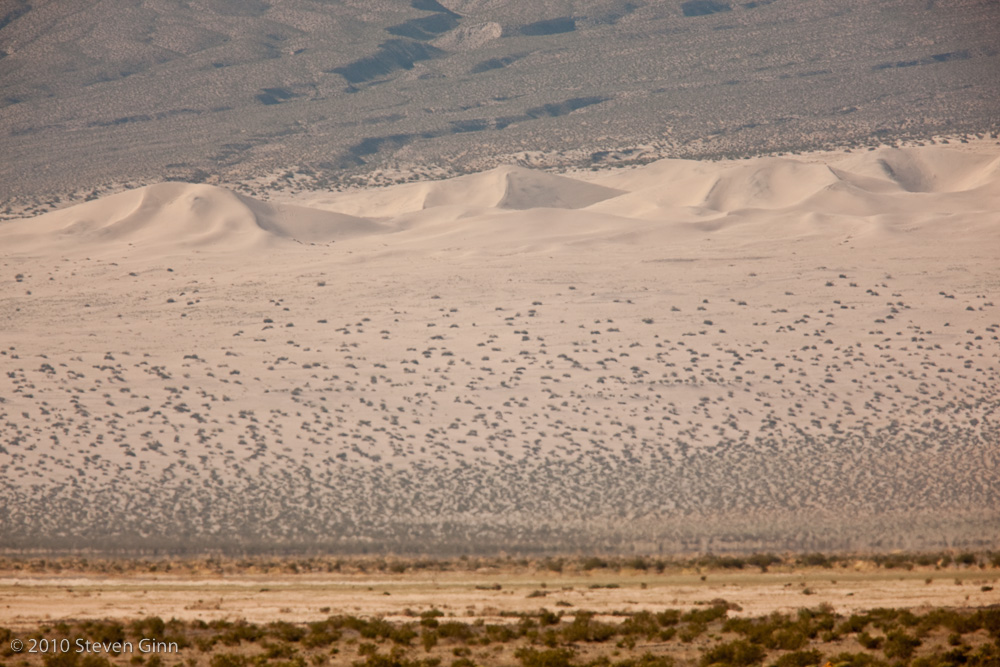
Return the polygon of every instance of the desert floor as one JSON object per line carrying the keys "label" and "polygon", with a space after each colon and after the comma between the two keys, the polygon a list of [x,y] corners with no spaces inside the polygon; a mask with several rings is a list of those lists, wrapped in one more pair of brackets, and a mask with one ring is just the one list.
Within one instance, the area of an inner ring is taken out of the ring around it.
{"label": "desert floor", "polygon": [[135,619],[150,616],[188,620],[241,619],[260,624],[276,621],[312,622],[338,614],[401,619],[435,608],[466,621],[484,618],[491,623],[503,622],[501,612],[537,612],[541,607],[568,613],[582,609],[610,615],[668,608],[693,609],[720,599],[739,606],[730,616],[763,616],[776,611],[786,613],[827,603],[840,615],[882,607],[924,611],[937,607],[981,607],[1000,603],[996,585],[1000,575],[997,570],[917,571],[856,570],[852,569],[803,569],[764,573],[708,573],[703,581],[697,573],[618,573],[561,575],[556,573],[448,572],[430,574],[305,576],[296,575],[204,577],[139,576],[121,577],[15,575],[9,572],[0,578],[0,626],[27,628],[66,619]]}

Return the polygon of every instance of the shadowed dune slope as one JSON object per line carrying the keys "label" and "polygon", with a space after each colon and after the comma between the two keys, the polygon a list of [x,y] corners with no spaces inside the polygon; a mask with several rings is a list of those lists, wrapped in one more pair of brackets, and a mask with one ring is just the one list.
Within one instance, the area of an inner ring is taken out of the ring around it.
{"label": "shadowed dune slope", "polygon": [[261,202],[215,186],[170,182],[140,188],[78,205],[31,219],[0,225],[0,239],[9,250],[20,249],[38,251],[51,247],[79,251],[128,246],[155,251],[181,249],[205,251],[245,251],[267,246],[277,241],[324,242],[378,232],[382,229],[377,223],[350,216],[291,205]]}

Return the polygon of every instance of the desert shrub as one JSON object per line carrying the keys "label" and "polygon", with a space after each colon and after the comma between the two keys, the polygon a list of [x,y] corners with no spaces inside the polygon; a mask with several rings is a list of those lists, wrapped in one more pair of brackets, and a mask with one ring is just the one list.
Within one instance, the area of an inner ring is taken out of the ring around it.
{"label": "desert shrub", "polygon": [[887,667],[887,663],[865,653],[847,653],[845,652],[829,658],[829,662],[835,667]]}
{"label": "desert shrub", "polygon": [[438,667],[441,661],[437,658],[427,658],[414,660],[405,658],[400,649],[395,648],[388,654],[382,654],[375,652],[369,652],[364,661],[356,661],[352,663],[353,667]]}
{"label": "desert shrub", "polygon": [[689,643],[693,641],[707,630],[707,626],[700,623],[689,623],[678,635],[682,642]]}
{"label": "desert shrub", "polygon": [[392,635],[395,629],[392,623],[381,618],[374,618],[366,622],[362,621],[363,625],[360,625],[358,630],[362,637],[369,639],[387,639]]}
{"label": "desert shrub", "polygon": [[270,661],[259,655],[254,661],[255,667],[307,667],[305,660],[302,656],[297,656],[289,660],[280,660]]}
{"label": "desert shrub", "polygon": [[740,618],[727,620],[723,627],[724,631],[737,633],[742,635],[751,643],[763,646],[769,649],[796,650],[801,648],[807,643],[810,636],[815,636],[817,628],[813,628],[811,612],[805,610],[794,622],[787,616],[776,613],[768,617],[760,619],[746,619]]}
{"label": "desert shrub", "polygon": [[660,625],[655,616],[651,612],[643,611],[633,615],[620,624],[618,628],[619,633],[626,636],[636,635],[640,635],[651,638],[659,634]]}
{"label": "desert shrub", "polygon": [[883,637],[873,637],[866,632],[861,632],[857,638],[858,642],[865,648],[871,650],[877,650],[883,644]]}
{"label": "desert shrub", "polygon": [[913,563],[910,555],[904,554],[889,554],[874,557],[875,563],[887,569],[902,568],[909,570],[913,570]]}
{"label": "desert shrub", "polygon": [[561,631],[565,642],[577,642],[581,641],[594,642],[602,642],[608,640],[616,634],[616,628],[608,624],[601,623],[593,620],[594,612],[579,612],[572,622]]}
{"label": "desert shrub", "polygon": [[921,640],[906,634],[905,632],[896,630],[889,633],[886,638],[883,645],[883,651],[887,658],[897,658],[903,661],[909,660],[912,656],[916,648],[921,645]]}
{"label": "desert shrub", "polygon": [[438,618],[443,617],[444,613],[436,609],[432,609],[421,613],[420,617],[421,619],[420,624],[425,627],[432,628],[436,628],[439,624]]}
{"label": "desert shrub", "polygon": [[674,667],[674,660],[668,656],[658,656],[648,652],[639,657],[633,658],[629,658],[613,663],[612,667]]}
{"label": "desert shrub", "polygon": [[210,636],[208,637],[200,637],[195,640],[195,644],[199,651],[207,653],[213,649],[218,641],[218,636]]}
{"label": "desert shrub", "polygon": [[822,660],[822,655],[820,651],[816,650],[810,650],[808,651],[797,651],[785,654],[776,661],[775,667],[808,667],[821,664]]}
{"label": "desert shrub", "polygon": [[[81,630],[89,639],[106,644],[125,641],[125,631],[124,627],[121,623],[109,621],[89,621],[82,624]],[[165,627],[160,619],[155,619],[160,621],[160,631],[162,632]],[[150,635],[137,635],[140,636],[148,636],[155,638]]]}
{"label": "desert shrub", "polygon": [[438,633],[434,630],[429,630],[425,629],[421,635],[421,642],[426,652],[430,652],[438,643]]}
{"label": "desert shrub", "polygon": [[937,656],[937,664],[941,667],[961,667],[975,662],[974,658],[969,655],[970,651],[969,647],[959,647],[948,651],[942,655]]}
{"label": "desert shrub", "polygon": [[806,554],[802,556],[797,560],[798,564],[803,565],[816,567],[833,568],[833,562],[829,556],[821,553],[814,553],[812,554]]}
{"label": "desert shrub", "polygon": [[333,628],[325,621],[310,623],[308,632],[301,640],[303,645],[308,648],[317,648],[327,646],[338,641],[341,637],[341,632]]}
{"label": "desert shrub", "polygon": [[46,654],[43,657],[43,663],[45,667],[78,667],[79,659],[79,653],[72,651],[67,652],[62,652]]}
{"label": "desert shrub", "polygon": [[799,628],[793,627],[779,630],[772,635],[773,648],[791,651],[796,651],[804,646],[808,643],[808,637]]}
{"label": "desert shrub", "polygon": [[914,615],[911,611],[904,609],[876,608],[868,612],[867,616],[875,626],[887,633],[898,625],[902,625],[906,627],[913,627],[919,622],[919,618]]}
{"label": "desert shrub", "polygon": [[264,632],[259,626],[241,621],[228,627],[224,632],[219,635],[220,642],[228,646],[235,646],[244,641],[253,643],[264,637]]}
{"label": "desert shrub", "polygon": [[226,653],[221,653],[213,656],[210,661],[210,667],[247,667],[248,663],[248,657],[241,655]]}
{"label": "desert shrub", "polygon": [[102,655],[92,654],[86,654],[79,661],[79,667],[111,667],[112,665],[108,658]]}
{"label": "desert shrub", "polygon": [[573,650],[566,648],[554,648],[542,650],[538,650],[528,647],[518,649],[515,653],[515,656],[521,663],[523,667],[570,667],[570,662],[576,654]]}
{"label": "desert shrub", "polygon": [[837,628],[837,632],[841,634],[849,634],[862,632],[866,628],[870,621],[867,615],[852,614],[849,618],[840,624]]}
{"label": "desert shrub", "polygon": [[624,562],[624,566],[630,568],[644,571],[650,568],[650,564],[644,558],[640,557],[635,557]]}
{"label": "desert shrub", "polygon": [[830,606],[822,603],[817,609],[803,609],[799,611],[797,624],[810,639],[815,638],[820,631],[832,631],[835,625],[837,617]]}
{"label": "desert shrub", "polygon": [[139,638],[147,638],[157,640],[163,640],[166,629],[166,624],[160,617],[148,617],[147,618],[135,621],[130,626],[130,630],[132,635]]}
{"label": "desert shrub", "polygon": [[564,559],[547,559],[544,562],[544,567],[549,570],[554,572],[561,573],[564,567]]}
{"label": "desert shrub", "polygon": [[706,624],[726,616],[728,609],[727,604],[715,604],[707,609],[695,609],[688,612],[683,615],[680,620],[690,623]]}
{"label": "desert shrub", "polygon": [[262,647],[264,650],[263,657],[267,659],[285,659],[294,657],[297,651],[294,647],[287,643],[274,643],[262,642]]}
{"label": "desert shrub", "polygon": [[397,644],[404,645],[409,645],[413,639],[417,637],[418,633],[414,629],[411,624],[403,624],[393,629],[389,636],[390,640]]}
{"label": "desert shrub", "polygon": [[584,559],[581,563],[581,569],[588,571],[596,569],[604,569],[609,567],[609,563],[604,559],[597,557],[591,557]]}
{"label": "desert shrub", "polygon": [[542,608],[538,616],[540,627],[555,625],[559,623],[561,619],[561,614],[554,613]]}
{"label": "desert shrub", "polygon": [[748,667],[762,662],[766,655],[765,650],[760,646],[751,643],[745,640],[738,640],[720,644],[704,652],[699,663],[704,667],[717,664],[729,667]]}
{"label": "desert shrub", "polygon": [[1000,609],[994,608],[978,610],[974,615],[975,621],[979,628],[985,629],[996,642],[1000,642]]}
{"label": "desert shrub", "polygon": [[719,557],[707,557],[701,561],[704,566],[722,569],[742,569],[746,566],[748,561],[743,558],[728,556],[723,556]]}
{"label": "desert shrub", "polygon": [[273,636],[288,642],[298,642],[305,636],[306,632],[305,628],[283,621],[277,621],[270,623],[267,627],[269,632]]}
{"label": "desert shrub", "polygon": [[773,554],[765,553],[767,554],[755,554],[747,558],[747,563],[758,567],[763,572],[767,572],[770,565],[781,563],[781,559]]}
{"label": "desert shrub", "polygon": [[476,635],[473,630],[468,624],[456,621],[450,621],[438,624],[437,631],[438,635],[442,638],[455,639],[461,641],[467,641]]}
{"label": "desert shrub", "polygon": [[656,620],[661,626],[666,627],[676,625],[680,622],[681,616],[681,611],[674,609],[668,609],[656,614]]}
{"label": "desert shrub", "polygon": [[512,640],[517,637],[517,633],[511,628],[505,625],[486,625],[484,631],[486,638],[492,641],[504,643]]}

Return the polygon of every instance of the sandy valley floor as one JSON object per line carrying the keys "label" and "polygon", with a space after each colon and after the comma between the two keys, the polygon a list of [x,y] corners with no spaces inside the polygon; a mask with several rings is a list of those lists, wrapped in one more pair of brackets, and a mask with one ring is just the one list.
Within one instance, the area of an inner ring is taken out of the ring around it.
{"label": "sandy valley floor", "polygon": [[418,613],[434,608],[464,619],[486,618],[490,622],[502,622],[500,612],[535,612],[541,608],[567,611],[582,609],[604,613],[693,608],[721,598],[741,607],[731,615],[762,616],[774,611],[789,612],[827,602],[840,615],[880,607],[925,610],[935,607],[979,607],[1000,603],[998,591],[981,589],[997,585],[998,571],[928,572],[844,571],[837,569],[759,574],[709,574],[703,582],[698,574],[627,574],[559,575],[547,571],[534,574],[442,573],[431,575],[309,577],[305,576],[235,577],[204,579],[164,577],[132,577],[128,578],[7,576],[0,578],[0,626],[22,628],[62,619],[144,618],[150,616],[187,620],[240,619],[262,624],[277,620],[300,622],[320,620],[336,614],[403,618],[405,610]]}
{"label": "sandy valley floor", "polygon": [[[242,549],[318,544],[345,551],[431,549],[453,553],[544,548],[629,550],[826,549],[981,547],[995,544],[1000,506],[1000,152],[987,144],[956,150],[943,146],[719,163],[667,161],[632,170],[570,178],[510,167],[456,179],[264,204],[212,186],[165,183],[0,226],[0,473],[0,540],[4,545],[154,549],[180,545]],[[943,595],[964,597],[965,586],[903,582],[898,595]],[[96,599],[45,584],[36,594],[60,591],[80,613],[101,613]],[[300,615],[325,604],[303,592],[308,601],[274,600]],[[112,605],[141,606],[131,593],[108,591]],[[690,595],[666,586],[669,599]]]}

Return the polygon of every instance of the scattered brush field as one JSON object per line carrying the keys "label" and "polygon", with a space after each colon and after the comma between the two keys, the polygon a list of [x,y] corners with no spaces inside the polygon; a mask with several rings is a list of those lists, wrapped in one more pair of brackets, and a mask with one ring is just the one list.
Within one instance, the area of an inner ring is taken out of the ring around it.
{"label": "scattered brush field", "polygon": [[[158,667],[293,667],[347,665],[358,667],[419,667],[491,665],[522,665],[526,667],[598,666],[799,667],[830,665],[837,667],[985,667],[1000,664],[1000,608],[907,610],[881,608],[848,615],[836,614],[829,605],[757,617],[732,616],[735,605],[719,598],[689,611],[673,609],[605,614],[580,609],[564,610],[558,601],[535,612],[508,614],[496,622],[456,618],[436,608],[408,612],[403,619],[363,618],[339,613],[306,625],[279,621],[261,624],[238,621],[180,621],[149,617],[132,621],[69,621],[46,624],[18,633],[1,628],[3,664],[13,667],[108,667],[112,665]],[[20,653],[11,649],[12,640],[25,642]]]}

